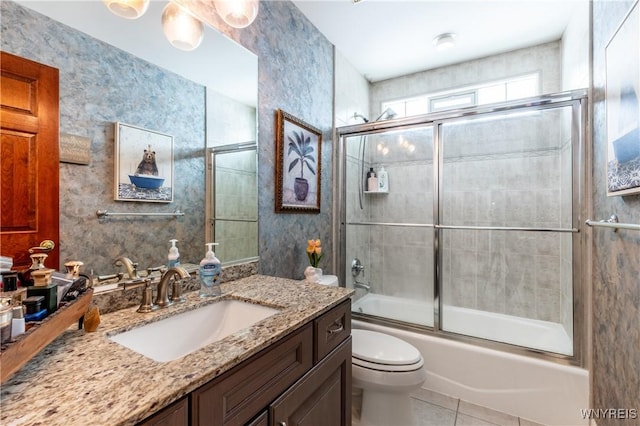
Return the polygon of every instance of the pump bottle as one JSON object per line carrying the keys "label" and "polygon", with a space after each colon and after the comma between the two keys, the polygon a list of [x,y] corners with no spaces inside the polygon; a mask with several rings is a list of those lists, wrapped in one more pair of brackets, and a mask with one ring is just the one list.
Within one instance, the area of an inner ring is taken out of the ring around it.
{"label": "pump bottle", "polygon": [[220,284],[221,278],[221,262],[216,257],[212,247],[214,245],[219,245],[216,243],[206,243],[207,251],[205,256],[200,263],[199,273],[201,284],[199,294],[200,297],[220,296],[221,294]]}
{"label": "pump bottle", "polygon": [[180,264],[180,256],[177,246],[176,248],[176,243],[179,241],[175,239],[170,239],[172,240],[169,240],[171,244],[168,255],[168,268],[170,268],[181,265]]}
{"label": "pump bottle", "polygon": [[371,167],[366,176],[367,177],[366,186],[366,191],[369,192],[377,192],[378,190],[378,181],[377,176],[375,172],[372,167]]}

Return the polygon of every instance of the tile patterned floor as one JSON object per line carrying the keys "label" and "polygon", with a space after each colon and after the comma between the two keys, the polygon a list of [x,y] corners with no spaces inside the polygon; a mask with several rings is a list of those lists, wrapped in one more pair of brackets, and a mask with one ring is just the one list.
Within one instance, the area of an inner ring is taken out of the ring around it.
{"label": "tile patterned floor", "polygon": [[[543,425],[500,412],[451,397],[426,390],[421,389],[412,394],[413,409],[418,426],[543,426]],[[353,426],[360,426],[357,411],[352,418]],[[354,406],[359,403],[359,399],[354,397]],[[387,425],[391,426],[405,426],[403,425]]]}

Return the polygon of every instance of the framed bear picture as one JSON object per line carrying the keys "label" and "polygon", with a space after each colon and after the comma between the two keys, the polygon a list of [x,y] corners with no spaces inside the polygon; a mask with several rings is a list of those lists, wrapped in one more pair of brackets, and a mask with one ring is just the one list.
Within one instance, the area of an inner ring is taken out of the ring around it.
{"label": "framed bear picture", "polygon": [[114,195],[116,201],[164,202],[168,203],[173,201],[173,136],[119,122],[115,122],[115,173],[115,182]]}

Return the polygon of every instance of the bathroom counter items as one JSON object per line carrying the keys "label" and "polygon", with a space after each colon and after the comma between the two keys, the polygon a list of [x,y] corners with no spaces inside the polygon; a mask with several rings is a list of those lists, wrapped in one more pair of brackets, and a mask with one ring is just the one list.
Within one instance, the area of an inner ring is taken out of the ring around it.
{"label": "bathroom counter items", "polygon": [[[0,393],[0,424],[21,425],[44,424],[51,425],[133,425],[225,372],[350,297],[352,290],[339,287],[328,287],[282,278],[254,275],[239,280],[222,284],[223,298],[232,298],[283,309],[269,318],[176,360],[160,363],[130,350],[110,340],[110,336],[145,323],[214,302],[216,298],[200,299],[197,291],[186,294],[187,302],[147,314],[136,313],[136,306],[102,316],[100,328],[94,334],[69,328],[28,363],[2,386]],[[167,344],[171,346],[171,336],[167,334]]]}
{"label": "bathroom counter items", "polygon": [[[39,323],[33,326],[24,334],[17,337],[2,347],[2,352],[0,352],[0,382],[4,383],[7,378],[27,363],[33,357],[42,350],[60,334],[64,332],[71,324],[78,324],[78,322],[87,312],[92,297],[93,289],[88,289],[79,297],[56,311]],[[41,295],[40,298],[44,299]]]}

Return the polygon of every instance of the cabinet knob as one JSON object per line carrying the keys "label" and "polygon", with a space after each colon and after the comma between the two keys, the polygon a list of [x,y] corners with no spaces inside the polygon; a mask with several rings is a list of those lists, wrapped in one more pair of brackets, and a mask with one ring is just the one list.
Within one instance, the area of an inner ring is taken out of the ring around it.
{"label": "cabinet knob", "polygon": [[280,421],[278,424],[278,426],[287,426],[287,423],[284,421]]}

